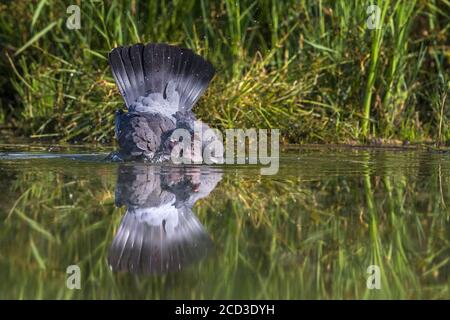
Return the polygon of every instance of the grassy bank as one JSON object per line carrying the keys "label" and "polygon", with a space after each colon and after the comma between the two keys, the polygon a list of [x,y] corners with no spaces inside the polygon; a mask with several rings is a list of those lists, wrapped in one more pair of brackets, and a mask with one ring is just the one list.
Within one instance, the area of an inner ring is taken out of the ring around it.
{"label": "grassy bank", "polygon": [[[139,42],[166,42],[191,48],[205,56],[216,66],[217,74],[210,88],[196,109],[201,118],[220,128],[239,127],[281,128],[285,142],[296,143],[364,142],[373,138],[446,143],[450,140],[449,76],[450,66],[449,32],[450,24],[450,0],[374,1],[380,8],[381,29],[367,29],[367,8],[371,1],[322,1],[290,0],[232,1],[228,0],[118,1],[28,1],[20,0],[0,5],[0,75],[0,122],[2,126],[15,130],[16,134],[37,137],[51,137],[62,141],[99,142],[108,143],[113,140],[113,113],[122,103],[105,58],[112,47]],[[76,2],[81,7],[80,30],[71,30],[66,27],[67,7]]]}

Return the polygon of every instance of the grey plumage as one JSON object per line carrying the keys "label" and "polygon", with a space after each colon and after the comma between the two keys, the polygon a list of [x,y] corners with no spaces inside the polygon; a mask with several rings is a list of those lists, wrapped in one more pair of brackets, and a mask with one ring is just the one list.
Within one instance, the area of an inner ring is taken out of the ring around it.
{"label": "grey plumage", "polygon": [[118,141],[120,148],[119,154],[121,158],[125,160],[130,159],[138,159],[149,160],[153,158],[157,150],[159,150],[164,133],[168,132],[176,127],[175,123],[168,118],[159,114],[139,113],[134,113],[128,112],[119,115],[119,123],[117,131],[118,133]]}
{"label": "grey plumage", "polygon": [[190,50],[165,44],[137,44],[129,47],[119,47],[112,50],[109,55],[109,61],[115,81],[124,100],[128,112],[117,112],[115,121],[116,133],[120,148],[119,152],[109,156],[113,160],[142,159],[152,161],[157,154],[167,154],[172,146],[168,143],[163,143],[171,131],[185,124],[189,120],[196,119],[192,109],[195,104],[206,89],[214,74],[214,69],[212,65],[201,57]]}
{"label": "grey plumage", "polygon": [[211,241],[203,226],[192,211],[192,207],[198,199],[205,197],[212,191],[221,179],[221,174],[210,170],[206,168],[190,170],[181,168],[173,168],[165,169],[161,167],[141,165],[121,165],[119,168],[115,199],[117,206],[125,205],[127,209],[109,250],[108,260],[109,264],[114,271],[123,271],[148,274],[153,273],[164,273],[172,271],[177,271],[205,256],[211,248]]}

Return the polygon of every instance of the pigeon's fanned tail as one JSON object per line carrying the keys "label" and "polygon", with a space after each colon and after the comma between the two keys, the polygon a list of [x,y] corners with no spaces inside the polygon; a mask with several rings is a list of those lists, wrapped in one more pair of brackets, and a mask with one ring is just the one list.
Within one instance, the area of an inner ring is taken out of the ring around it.
{"label": "pigeon's fanned tail", "polygon": [[[173,271],[179,271],[190,264],[205,257],[212,247],[212,243],[206,231],[190,208],[182,207],[178,209],[177,218],[178,224],[172,232],[165,230],[166,226],[165,221],[158,225],[153,225],[144,220],[132,209],[128,209],[122,219],[121,224],[114,238],[109,250],[108,259],[109,265],[114,272],[125,271],[137,274],[158,274],[167,273]],[[152,210],[158,207],[140,208],[151,215]]]}
{"label": "pigeon's fanned tail", "polygon": [[148,44],[144,46],[141,43],[130,47],[119,47],[112,50],[109,55],[109,61],[114,78],[125,101],[128,108],[135,102],[138,97],[147,95],[153,93],[160,93],[165,96],[169,81],[175,82],[175,89],[178,93],[180,97],[179,106],[179,111],[187,111],[191,109],[206,89],[215,72],[213,66],[207,61],[192,51],[187,49],[165,44]]}

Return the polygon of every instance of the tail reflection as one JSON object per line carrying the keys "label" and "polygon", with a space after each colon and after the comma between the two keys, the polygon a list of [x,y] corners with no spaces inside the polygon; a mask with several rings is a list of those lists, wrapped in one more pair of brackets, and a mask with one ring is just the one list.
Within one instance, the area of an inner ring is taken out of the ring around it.
{"label": "tail reflection", "polygon": [[185,266],[204,257],[211,246],[211,241],[203,226],[192,211],[192,207],[198,199],[208,196],[221,179],[221,174],[206,168],[169,168],[148,166],[143,164],[136,165],[120,165],[115,198],[117,206],[125,205],[127,209],[116,235],[110,248],[108,260],[113,271],[127,271],[133,273],[163,273],[180,270]]}

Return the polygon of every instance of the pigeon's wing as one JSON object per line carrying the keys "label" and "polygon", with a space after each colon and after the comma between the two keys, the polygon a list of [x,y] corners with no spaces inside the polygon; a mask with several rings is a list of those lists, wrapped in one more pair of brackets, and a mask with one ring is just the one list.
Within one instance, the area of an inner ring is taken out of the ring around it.
{"label": "pigeon's wing", "polygon": [[190,50],[166,44],[150,44],[145,45],[137,44],[132,46],[115,48],[109,54],[109,62],[116,82],[128,108],[141,97],[157,94],[152,96],[156,98],[159,94],[170,102],[174,95],[179,99],[179,111],[187,111],[191,109],[206,89],[215,72],[212,64]]}
{"label": "pigeon's wing", "polygon": [[163,129],[170,130],[171,128],[175,128],[175,124],[169,119],[156,114],[147,115],[131,113],[125,113],[120,116],[118,135],[118,139],[121,152],[125,155],[135,157],[149,155],[151,156],[159,147],[161,143],[161,133]]}

